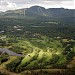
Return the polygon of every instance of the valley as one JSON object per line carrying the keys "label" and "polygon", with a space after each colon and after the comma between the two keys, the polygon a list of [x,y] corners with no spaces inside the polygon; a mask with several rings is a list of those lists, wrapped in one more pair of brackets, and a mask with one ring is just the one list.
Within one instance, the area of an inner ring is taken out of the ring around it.
{"label": "valley", "polygon": [[[46,9],[42,7],[38,6],[33,6],[33,7],[26,9],[25,14],[23,13],[24,11],[24,9],[15,10],[11,10],[4,12],[3,11],[0,15],[0,75],[74,75],[75,73],[75,25],[74,18],[73,14],[75,10],[66,9],[62,8],[58,8]],[[55,12],[60,12],[60,14],[59,14]],[[64,14],[65,12],[65,16]],[[63,18],[62,16],[63,14]]]}

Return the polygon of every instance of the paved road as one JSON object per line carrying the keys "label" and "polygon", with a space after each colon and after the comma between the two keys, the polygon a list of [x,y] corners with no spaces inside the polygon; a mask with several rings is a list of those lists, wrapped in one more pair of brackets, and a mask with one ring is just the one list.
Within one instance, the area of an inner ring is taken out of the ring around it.
{"label": "paved road", "polygon": [[13,56],[22,56],[22,54],[18,54],[5,48],[0,48],[0,50],[3,54],[5,51],[8,55]]}

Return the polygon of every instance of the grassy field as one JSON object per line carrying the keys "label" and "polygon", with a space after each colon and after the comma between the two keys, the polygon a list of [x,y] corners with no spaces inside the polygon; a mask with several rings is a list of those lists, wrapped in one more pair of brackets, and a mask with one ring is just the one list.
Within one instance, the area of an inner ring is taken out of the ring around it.
{"label": "grassy field", "polygon": [[[0,66],[0,70],[3,74],[3,72],[10,75],[30,75],[34,74],[34,75],[39,73],[39,75],[46,75],[45,73],[47,73],[47,75],[52,74],[51,75],[54,73],[54,74],[58,73],[58,75],[63,74],[63,72],[66,73],[69,69],[74,68],[75,68],[74,66],[75,64],[74,60],[75,52],[75,47],[74,40],[70,40],[66,41],[67,39],[66,40],[62,39],[57,39],[57,38],[55,39],[44,36],[39,37],[41,38],[23,38],[19,39],[18,37],[12,38],[4,38],[1,40],[0,41],[2,42],[1,44],[3,45],[0,45],[0,48],[6,48],[14,52],[23,54],[23,56],[22,57],[14,56],[9,56],[8,54],[8,60],[6,62],[2,62]],[[0,60],[4,60],[6,58],[0,58]],[[0,56],[2,56],[1,54]],[[66,75],[65,73],[64,75]]]}

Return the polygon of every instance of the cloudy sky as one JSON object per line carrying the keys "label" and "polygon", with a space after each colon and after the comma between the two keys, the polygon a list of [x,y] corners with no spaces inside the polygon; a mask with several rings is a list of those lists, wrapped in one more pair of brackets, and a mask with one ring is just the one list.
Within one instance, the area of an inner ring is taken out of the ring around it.
{"label": "cloudy sky", "polygon": [[42,6],[46,8],[57,8],[62,7],[71,9],[75,9],[74,2],[75,4],[75,0],[0,0],[0,11],[12,10],[15,9],[26,8],[36,5]]}

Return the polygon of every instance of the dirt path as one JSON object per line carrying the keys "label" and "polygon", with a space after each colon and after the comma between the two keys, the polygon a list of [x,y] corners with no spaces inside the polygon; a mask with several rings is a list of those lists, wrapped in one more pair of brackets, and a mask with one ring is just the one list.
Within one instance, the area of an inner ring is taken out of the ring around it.
{"label": "dirt path", "polygon": [[11,72],[3,68],[0,68],[0,71],[3,73],[10,75],[19,75],[19,74]]}
{"label": "dirt path", "polygon": [[67,66],[68,68],[72,68],[75,67],[74,64],[75,66],[75,56],[74,56]]}
{"label": "dirt path", "polygon": [[4,62],[4,63],[0,65],[0,71],[3,73],[10,75],[19,75],[19,74],[11,72],[6,69],[5,65],[11,62],[17,58],[13,56],[11,56],[9,60],[10,61]]}

